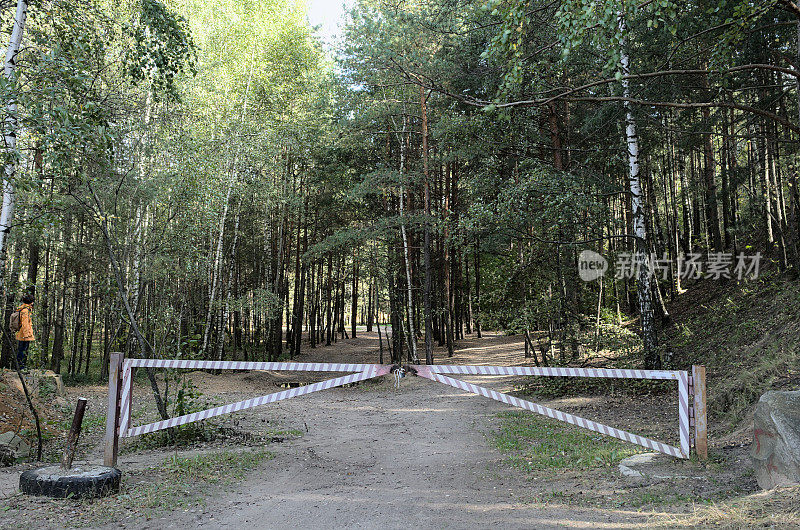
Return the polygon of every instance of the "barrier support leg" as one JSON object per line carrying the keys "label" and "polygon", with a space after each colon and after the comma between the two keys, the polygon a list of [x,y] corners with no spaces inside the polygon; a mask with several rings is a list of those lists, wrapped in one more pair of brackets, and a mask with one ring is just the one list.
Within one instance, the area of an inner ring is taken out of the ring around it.
{"label": "barrier support leg", "polygon": [[116,466],[117,460],[119,441],[120,401],[122,386],[121,382],[123,353],[110,353],[109,380],[109,387],[105,442],[104,459],[104,465],[110,467]]}
{"label": "barrier support leg", "polygon": [[693,365],[692,369],[694,393],[695,436],[695,451],[698,457],[702,461],[707,460],[708,456],[707,431],[706,381],[706,371],[704,366]]}

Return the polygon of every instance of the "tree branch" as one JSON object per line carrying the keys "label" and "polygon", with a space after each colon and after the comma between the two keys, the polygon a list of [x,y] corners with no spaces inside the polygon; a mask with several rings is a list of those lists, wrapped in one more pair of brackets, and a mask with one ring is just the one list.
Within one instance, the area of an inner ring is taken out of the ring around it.
{"label": "tree branch", "polygon": [[706,102],[692,103],[662,102],[650,101],[633,98],[626,98],[619,96],[609,96],[607,97],[588,97],[566,98],[567,101],[582,101],[595,102],[626,101],[635,104],[645,106],[676,108],[692,109],[707,108],[729,108],[751,113],[773,120],[785,126],[794,132],[800,134],[800,128],[777,114],[750,106],[731,102]]}
{"label": "tree branch", "polygon": [[778,0],[778,4],[782,6],[788,11],[796,16],[796,17],[800,18],[800,6],[793,1],[789,0]]}

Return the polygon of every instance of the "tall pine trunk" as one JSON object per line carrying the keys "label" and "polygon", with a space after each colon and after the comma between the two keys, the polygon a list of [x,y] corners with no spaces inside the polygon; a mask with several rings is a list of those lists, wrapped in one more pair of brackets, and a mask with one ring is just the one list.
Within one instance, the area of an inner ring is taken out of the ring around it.
{"label": "tall pine trunk", "polygon": [[[412,363],[417,364],[419,361],[416,345],[416,335],[414,327],[413,308],[413,286],[411,277],[408,239],[406,231],[406,223],[404,213],[404,207],[405,195],[404,186],[401,185],[399,203],[400,223],[403,246],[403,254],[406,278],[407,298],[407,319],[409,331],[409,340],[410,356]],[[403,117],[403,128],[400,140],[400,168],[401,178],[404,173],[406,152],[405,147],[405,140],[407,125],[407,117]]]}
{"label": "tall pine trunk", "polygon": [[424,199],[425,217],[423,250],[424,274],[423,303],[425,335],[425,350],[426,364],[433,364],[432,307],[431,300],[432,278],[433,269],[431,263],[430,247],[431,243],[430,224],[431,217],[430,194],[429,163],[428,134],[427,105],[427,97],[424,93],[424,89],[420,86],[422,125],[422,144],[424,184]]}

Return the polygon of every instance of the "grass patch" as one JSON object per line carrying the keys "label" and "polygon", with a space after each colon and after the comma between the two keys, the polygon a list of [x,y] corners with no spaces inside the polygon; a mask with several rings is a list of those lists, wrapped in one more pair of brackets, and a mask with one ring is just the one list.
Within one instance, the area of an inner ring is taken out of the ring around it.
{"label": "grass patch", "polygon": [[135,513],[142,516],[151,517],[179,509],[203,504],[203,497],[215,486],[228,486],[240,481],[248,472],[254,469],[263,461],[274,458],[274,453],[259,450],[255,451],[232,452],[227,451],[184,457],[175,455],[164,460],[163,464],[147,471],[157,472],[158,480],[146,480],[123,488],[117,496],[108,498],[108,506],[103,506],[105,499],[84,502],[87,507],[109,508],[109,516]]}
{"label": "grass patch", "polygon": [[210,442],[218,439],[225,430],[212,419],[178,426],[173,428],[171,437],[169,430],[161,430],[151,433],[144,434],[132,439],[127,440],[121,449],[121,453],[125,454],[145,450],[150,450],[168,447],[185,448],[200,443]]}
{"label": "grass patch", "polygon": [[[741,492],[725,491],[714,493],[707,497],[701,496],[693,492],[687,493],[678,491],[667,485],[656,485],[647,487],[643,490],[629,489],[618,491],[613,495],[601,496],[595,495],[590,491],[551,491],[545,494],[544,498],[548,501],[558,505],[586,507],[590,506],[606,509],[640,510],[658,510],[673,509],[680,506],[692,505],[698,511],[729,498],[734,494],[741,494]],[[653,527],[652,523],[646,527]]]}
{"label": "grass patch", "polygon": [[511,466],[527,472],[533,472],[551,469],[574,470],[609,467],[615,465],[627,456],[641,452],[639,448],[605,436],[580,430],[574,427],[559,424],[533,415],[527,412],[509,411],[497,414],[501,421],[500,431],[493,436],[492,442],[506,457]]}
{"label": "grass patch", "polygon": [[170,438],[168,431],[164,430],[139,436],[132,439],[126,439],[125,443],[120,450],[121,454],[127,454],[145,450],[159,449],[168,447],[185,448],[213,442],[230,443],[246,446],[261,446],[304,437],[305,431],[295,428],[286,429],[280,428],[261,430],[247,430],[228,426],[220,420],[216,422],[212,419],[197,422],[180,426],[173,429],[174,437]]}
{"label": "grass patch", "polygon": [[267,451],[257,451],[229,452],[224,452],[186,457],[180,457],[176,455],[165,460],[163,468],[172,478],[176,483],[191,484],[197,482],[216,483],[221,482],[227,482],[243,478],[245,472],[251,470],[263,460],[274,458],[274,454]]}
{"label": "grass patch", "polygon": [[304,436],[304,431],[297,429],[279,429],[267,431],[266,436],[270,437],[280,437],[299,438]]}
{"label": "grass patch", "polygon": [[[22,527],[28,524],[33,528],[41,525],[42,520],[62,526],[84,527],[118,523],[128,518],[153,518],[168,513],[203,505],[205,498],[217,489],[235,485],[262,462],[274,458],[274,454],[268,451],[258,450],[238,452],[218,452],[185,457],[175,455],[165,459],[162,464],[142,471],[125,472],[119,494],[99,499],[55,500],[17,495],[8,499],[6,506],[0,507],[2,511],[20,521]],[[26,522],[22,515],[33,510],[37,512],[37,519]]]}
{"label": "grass patch", "polygon": [[48,401],[55,396],[57,387],[55,381],[48,378],[43,378],[39,382],[39,398],[44,401]]}

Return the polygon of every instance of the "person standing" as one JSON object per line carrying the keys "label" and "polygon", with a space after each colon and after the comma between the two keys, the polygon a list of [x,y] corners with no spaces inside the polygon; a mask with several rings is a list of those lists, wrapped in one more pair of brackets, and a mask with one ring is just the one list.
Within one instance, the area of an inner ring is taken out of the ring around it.
{"label": "person standing", "polygon": [[20,370],[26,369],[27,353],[30,343],[35,340],[32,324],[31,316],[34,300],[34,296],[28,292],[21,298],[22,304],[18,309],[19,317],[19,329],[16,333],[16,338],[18,342],[17,359]]}

